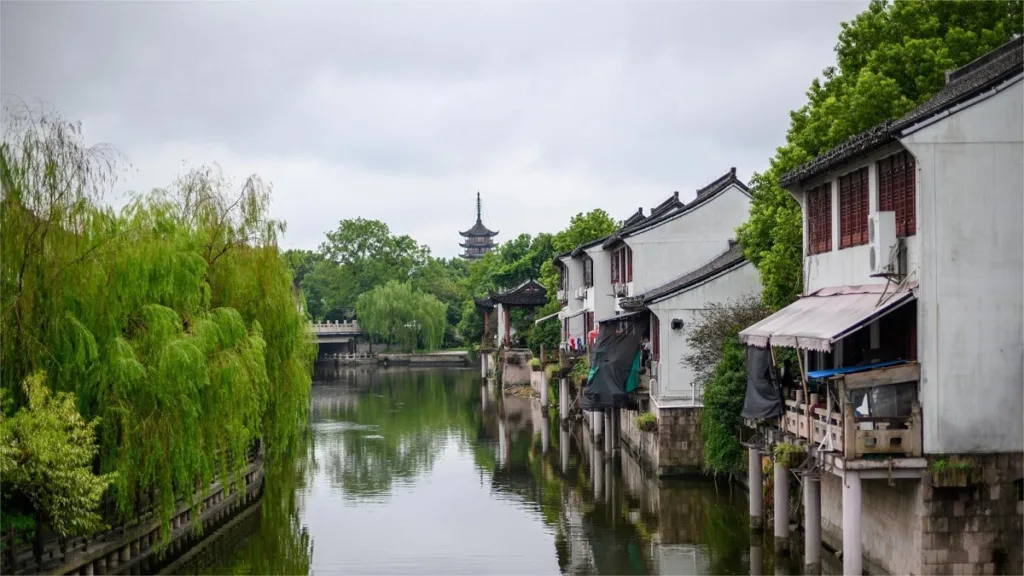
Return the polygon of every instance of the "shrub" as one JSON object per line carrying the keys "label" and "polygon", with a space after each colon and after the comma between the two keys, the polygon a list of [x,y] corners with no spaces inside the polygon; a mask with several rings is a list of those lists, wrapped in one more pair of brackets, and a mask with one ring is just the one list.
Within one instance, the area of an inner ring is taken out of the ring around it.
{"label": "shrub", "polygon": [[700,417],[700,433],[704,448],[705,467],[714,474],[730,474],[742,471],[745,467],[745,451],[739,441],[739,435],[743,425],[742,410],[746,388],[745,350],[736,336],[726,340],[722,348],[721,360],[715,368],[714,376],[706,386],[703,397],[704,408]]}
{"label": "shrub", "polygon": [[529,362],[530,368],[531,366],[532,371],[536,372],[540,372],[543,368],[539,358],[532,358]]}
{"label": "shrub", "polygon": [[787,468],[791,468],[800,464],[806,454],[806,450],[804,446],[796,445],[782,442],[776,445],[774,449],[774,454],[775,462]]}
{"label": "shrub", "polygon": [[691,352],[683,357],[682,363],[695,371],[699,383],[705,384],[714,377],[716,367],[723,357],[723,346],[727,340],[736,336],[740,330],[752,325],[769,315],[769,311],[758,296],[752,295],[720,303],[712,303],[700,315],[687,332],[687,339]]}
{"label": "shrub", "polygon": [[643,431],[652,432],[657,429],[657,417],[651,412],[643,412],[636,417],[635,421],[637,428]]}

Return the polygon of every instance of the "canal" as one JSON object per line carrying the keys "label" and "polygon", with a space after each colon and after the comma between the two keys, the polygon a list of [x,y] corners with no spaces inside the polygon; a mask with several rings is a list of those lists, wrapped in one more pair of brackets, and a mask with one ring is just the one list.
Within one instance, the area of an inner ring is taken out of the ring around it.
{"label": "canal", "polygon": [[741,489],[703,479],[660,480],[650,477],[624,449],[611,459],[593,445],[582,427],[563,431],[554,419],[544,417],[536,400],[502,395],[472,370],[334,368],[319,369],[313,390],[307,447],[269,464],[263,500],[210,537],[188,557],[172,566],[175,573],[234,574],[711,574],[793,573],[790,560],[776,565],[770,546],[748,536],[746,495]]}

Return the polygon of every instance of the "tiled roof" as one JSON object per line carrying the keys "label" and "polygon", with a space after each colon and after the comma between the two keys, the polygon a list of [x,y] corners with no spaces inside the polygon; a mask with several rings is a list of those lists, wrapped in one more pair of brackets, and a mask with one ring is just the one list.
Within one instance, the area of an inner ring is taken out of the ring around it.
{"label": "tiled roof", "polygon": [[730,246],[728,250],[707,263],[675,279],[635,297],[641,300],[645,305],[654,301],[684,290],[704,281],[714,275],[746,261],[742,247],[738,242],[730,241]]}
{"label": "tiled roof", "polygon": [[639,232],[647,230],[679,216],[690,212],[703,205],[734,184],[746,194],[749,195],[749,187],[736,177],[736,169],[732,168],[728,172],[703,188],[697,190],[696,199],[676,210],[665,213],[657,217],[650,217],[641,223],[628,229],[624,229],[619,232],[619,236],[613,235],[604,243],[605,248],[610,247],[623,237],[627,237]]}
{"label": "tiled roof", "polygon": [[787,173],[780,178],[780,183],[784,188],[803,182],[846,164],[853,159],[878,149],[900,137],[903,130],[972,98],[1000,83],[1024,71],[1024,37],[1019,37],[961,68],[948,74],[946,86],[931,98],[901,119],[883,122],[851,138],[823,154]]}
{"label": "tiled roof", "polygon": [[484,236],[491,237],[496,236],[499,232],[490,230],[483,225],[481,220],[478,219],[472,228],[466,231],[458,232],[465,237],[479,237]]}
{"label": "tiled roof", "polygon": [[[490,293],[488,299],[493,303],[499,303],[508,306],[541,306],[547,303],[547,296],[546,289],[536,281],[531,279],[507,291],[500,293]],[[481,301],[477,301],[479,306]]]}

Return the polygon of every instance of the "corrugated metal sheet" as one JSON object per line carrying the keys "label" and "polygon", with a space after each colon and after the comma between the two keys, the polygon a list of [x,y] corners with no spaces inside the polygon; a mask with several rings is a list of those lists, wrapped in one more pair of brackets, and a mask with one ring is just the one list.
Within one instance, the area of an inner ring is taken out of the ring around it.
{"label": "corrugated metal sheet", "polygon": [[895,287],[882,285],[866,285],[821,289],[804,297],[787,307],[740,332],[740,338],[743,343],[750,346],[765,347],[770,346],[795,348],[828,352],[832,350],[832,344],[870,322],[913,300],[916,296],[913,290],[894,292]]}

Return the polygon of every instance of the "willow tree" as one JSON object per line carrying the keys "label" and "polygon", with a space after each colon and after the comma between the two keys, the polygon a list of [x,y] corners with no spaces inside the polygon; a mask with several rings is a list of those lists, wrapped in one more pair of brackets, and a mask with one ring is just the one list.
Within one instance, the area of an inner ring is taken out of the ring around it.
{"label": "willow tree", "polygon": [[100,204],[116,173],[117,162],[105,149],[85,147],[78,127],[54,116],[39,118],[21,109],[5,113],[4,140],[0,153],[2,261],[2,383],[19,407],[26,398],[10,385],[37,371],[45,371],[47,387],[75,394],[84,418],[101,417],[99,467],[102,473],[117,472],[113,493],[122,517],[134,515],[144,493],[151,494],[160,517],[167,524],[178,500],[194,501],[196,488],[208,486],[214,475],[239,477],[250,445],[257,439],[265,439],[269,454],[288,450],[305,419],[315,347],[296,302],[291,273],[275,243],[284,226],[267,216],[271,190],[253,176],[236,189],[214,168],[195,169],[166,189],[137,196],[119,213]]}
{"label": "willow tree", "polygon": [[360,295],[356,303],[356,309],[361,329],[370,335],[387,342],[398,342],[404,350],[412,350],[418,347],[430,349],[439,347],[443,341],[447,316],[447,306],[434,296],[414,290],[409,284],[392,280]]}

